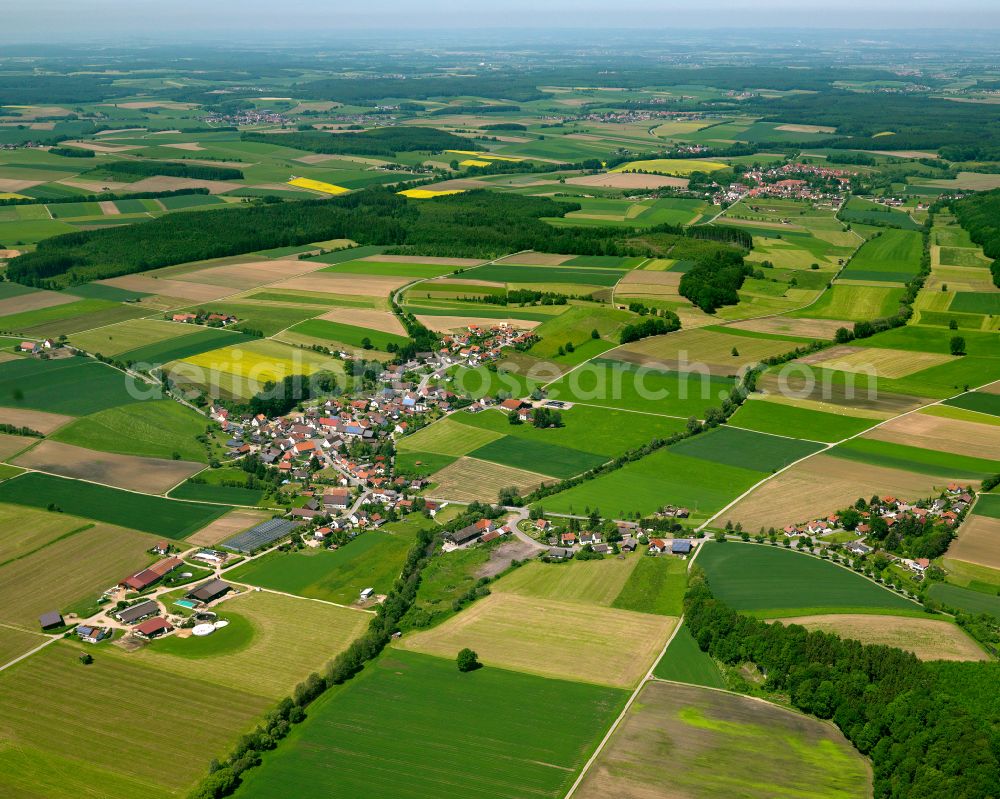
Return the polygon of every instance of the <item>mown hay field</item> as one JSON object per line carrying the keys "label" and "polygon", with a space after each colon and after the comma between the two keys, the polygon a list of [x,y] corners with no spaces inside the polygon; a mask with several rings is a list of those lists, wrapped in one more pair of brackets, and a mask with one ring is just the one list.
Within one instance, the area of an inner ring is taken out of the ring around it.
{"label": "mown hay field", "polygon": [[126,321],[100,329],[73,334],[69,341],[75,346],[92,353],[99,353],[106,356],[114,356],[128,351],[191,334],[191,327],[183,324],[153,319],[137,319]]}
{"label": "mown hay field", "polygon": [[785,471],[765,483],[725,512],[719,519],[720,523],[729,520],[742,523],[745,529],[753,531],[773,526],[777,528],[825,517],[836,510],[852,504],[861,496],[871,496],[873,489],[881,493],[911,499],[934,495],[949,481],[940,478],[894,468],[852,461],[825,454],[818,454]]}
{"label": "mown hay field", "polygon": [[[947,553],[948,557],[974,564],[1000,570],[1000,518],[976,512],[967,517],[960,528],[957,539],[952,542]],[[977,501],[976,510],[985,504],[981,496]]]}
{"label": "mown hay field", "polygon": [[903,618],[862,614],[821,614],[808,616],[780,618],[780,622],[786,625],[797,624],[810,630],[836,634],[842,638],[857,640],[865,644],[877,644],[905,650],[913,653],[922,660],[951,660],[974,661],[990,659],[985,651],[958,626],[949,621],[926,618]]}
{"label": "mown hay field", "polygon": [[677,622],[676,618],[594,606],[583,608],[578,603],[495,592],[434,628],[407,636],[399,641],[398,647],[452,659],[463,646],[473,648],[487,667],[507,668],[539,675],[623,688],[634,687],[661,652]]}
{"label": "mown hay field", "polygon": [[92,599],[124,577],[142,568],[152,560],[148,551],[157,540],[151,536],[105,524],[98,524],[88,527],[86,520],[73,519],[61,538],[52,538],[47,542],[38,538],[32,550],[0,567],[0,621],[32,630],[38,629],[38,615],[56,609],[64,611],[85,600]]}
{"label": "mown hay field", "polygon": [[[0,736],[0,792],[10,796],[40,796],[62,799],[101,795],[140,795],[154,799],[172,799],[187,792],[205,772],[212,757],[223,757],[273,701],[231,685],[214,684],[151,668],[109,645],[89,650],[95,661],[85,668],[78,661],[82,646],[60,641],[0,673],[0,714],[5,720]],[[74,723],[66,715],[66,696],[86,697],[89,704],[101,711],[89,714],[86,722]],[[166,741],[184,742],[170,756],[170,768],[163,768],[163,748]],[[211,697],[212,712],[199,712],[207,697]],[[116,753],[113,761],[106,758],[109,751]]]}
{"label": "mown hay field", "polygon": [[528,471],[465,456],[444,467],[432,476],[431,481],[435,484],[427,493],[433,497],[458,501],[470,501],[477,500],[495,502],[501,489],[508,487],[515,487],[521,495],[529,493],[540,485],[551,480],[549,476],[538,472]]}
{"label": "mown hay field", "polygon": [[502,433],[464,424],[451,417],[447,417],[398,440],[397,449],[401,452],[418,452],[423,451],[446,455],[461,456],[502,437]]}
{"label": "mown hay field", "polygon": [[576,792],[583,799],[603,799],[610,796],[639,797],[646,799],[713,799],[724,796],[738,796],[750,799],[855,799],[871,794],[871,779],[868,764],[833,725],[759,700],[698,687],[654,682],[647,684]]}
{"label": "mown hay field", "polygon": [[[493,667],[462,674],[455,668],[453,652],[446,660],[393,648],[341,689],[329,692],[311,707],[308,720],[294,728],[289,740],[264,758],[263,766],[249,771],[235,795],[240,799],[277,799],[288,795],[289,786],[303,796],[370,796],[432,799],[452,795],[476,799],[560,799],[628,697],[624,691],[576,682],[548,679]],[[414,740],[436,756],[414,758]]]}
{"label": "mown hay field", "polygon": [[[223,686],[239,685],[242,690],[274,700],[289,694],[297,683],[314,671],[319,671],[365,629],[371,618],[371,614],[320,602],[312,602],[268,592],[249,592],[229,599],[213,608],[223,619],[230,611],[248,620],[252,630],[251,639],[239,648],[202,655],[198,653],[200,640],[196,638],[170,639],[169,651],[159,651],[156,641],[131,657],[154,669]],[[212,635],[212,644],[225,637],[228,627]]]}
{"label": "mown hay field", "polygon": [[[905,444],[926,449],[979,458],[996,458],[1000,452],[1000,425],[980,423],[922,413],[917,413],[891,420],[866,434],[866,438],[894,443]],[[990,416],[982,416],[982,420],[991,420]]]}
{"label": "mown hay field", "polygon": [[561,564],[534,562],[528,563],[505,576],[490,588],[494,593],[510,593],[538,598],[610,607],[629,580],[642,557],[634,554],[623,559],[610,559],[582,561],[573,560]]}

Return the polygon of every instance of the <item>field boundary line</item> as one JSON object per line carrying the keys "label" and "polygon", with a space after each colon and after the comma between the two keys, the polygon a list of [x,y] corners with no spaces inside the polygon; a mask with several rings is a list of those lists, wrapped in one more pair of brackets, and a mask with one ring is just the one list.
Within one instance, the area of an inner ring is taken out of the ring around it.
{"label": "field boundary line", "polygon": [[570,799],[582,782],[610,739],[624,720],[628,712],[647,683],[654,679],[653,672],[656,666],[662,658],[683,624],[684,618],[683,612],[677,619],[677,623],[668,639],[648,670],[631,695],[620,713],[581,770],[577,778],[564,795],[564,799]]}
{"label": "field boundary line", "polygon": [[8,662],[0,665],[0,671],[2,671],[33,655],[44,648],[59,640],[62,640],[62,635],[50,638],[38,646]]}
{"label": "field boundary line", "polygon": [[[288,597],[305,601],[310,601],[358,612],[375,615],[377,611],[346,605],[328,600],[304,596],[288,592],[271,589],[249,583],[240,582],[232,580],[234,584],[246,587],[252,592],[259,591]],[[246,561],[233,565],[236,567],[243,565]]]}

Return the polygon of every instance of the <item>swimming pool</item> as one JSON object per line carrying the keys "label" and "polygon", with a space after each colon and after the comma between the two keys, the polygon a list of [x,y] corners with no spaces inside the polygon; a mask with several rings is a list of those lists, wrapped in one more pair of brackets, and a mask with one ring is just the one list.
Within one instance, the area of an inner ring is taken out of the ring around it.
{"label": "swimming pool", "polygon": [[194,609],[198,604],[190,600],[185,599],[181,599],[174,602],[173,604],[183,607],[187,609]]}

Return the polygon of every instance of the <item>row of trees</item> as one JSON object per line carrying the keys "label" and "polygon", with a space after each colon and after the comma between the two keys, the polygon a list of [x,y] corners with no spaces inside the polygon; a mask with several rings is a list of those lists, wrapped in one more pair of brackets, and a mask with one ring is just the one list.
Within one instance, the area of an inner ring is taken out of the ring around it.
{"label": "row of trees", "polygon": [[663,311],[663,316],[648,316],[638,321],[625,325],[620,332],[620,343],[625,344],[639,340],[647,337],[669,333],[680,329],[681,325],[678,315],[671,311]]}
{"label": "row of trees", "polygon": [[[952,685],[910,653],[886,646],[866,645],[822,632],[810,632],[798,625],[774,624],[739,614],[715,598],[702,574],[695,572],[685,599],[685,620],[699,647],[721,662],[734,666],[752,663],[767,675],[762,690],[787,697],[796,708],[823,719],[831,719],[859,751],[871,758],[874,770],[874,793],[877,798],[949,799],[1000,795],[1000,767],[995,716],[986,720],[969,710],[979,703],[979,697],[957,695]],[[992,669],[992,663],[969,664],[969,670]]]}
{"label": "row of trees", "polygon": [[365,663],[377,657],[388,643],[415,598],[422,570],[429,559],[436,533],[431,528],[417,532],[416,541],[409,553],[400,576],[370,622],[367,631],[354,641],[332,661],[323,674],[314,673],[296,687],[292,696],[284,698],[254,731],[241,737],[224,763],[213,761],[210,773],[190,795],[190,799],[217,799],[232,794],[240,784],[241,774],[261,763],[261,752],[275,748],[290,730],[291,725],[304,720],[307,706],[329,688],[344,683],[360,671]]}
{"label": "row of trees", "polygon": [[969,232],[971,240],[982,247],[985,255],[994,260],[990,267],[994,284],[1000,288],[1000,189],[973,195],[953,203],[952,207],[959,224]]}

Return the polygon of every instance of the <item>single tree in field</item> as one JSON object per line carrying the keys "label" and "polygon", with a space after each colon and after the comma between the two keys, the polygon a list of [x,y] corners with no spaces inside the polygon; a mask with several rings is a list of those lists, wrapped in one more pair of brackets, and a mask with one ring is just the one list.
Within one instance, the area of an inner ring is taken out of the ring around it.
{"label": "single tree in field", "polygon": [[90,665],[93,661],[93,657],[88,653],[83,653],[78,658],[80,663],[84,665]]}
{"label": "single tree in field", "polygon": [[458,654],[456,660],[457,666],[460,672],[470,672],[482,667],[482,664],[479,662],[477,653],[469,648],[464,648]]}
{"label": "single tree in field", "polygon": [[966,343],[964,337],[960,336],[953,336],[950,341],[950,348],[951,354],[957,356],[964,355],[966,350]]}

